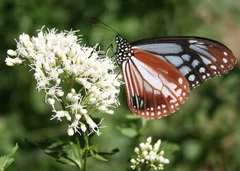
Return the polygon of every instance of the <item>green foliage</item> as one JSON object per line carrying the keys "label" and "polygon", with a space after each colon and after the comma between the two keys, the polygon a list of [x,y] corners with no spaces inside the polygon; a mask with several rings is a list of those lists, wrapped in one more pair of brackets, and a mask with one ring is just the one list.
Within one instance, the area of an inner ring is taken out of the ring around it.
{"label": "green foliage", "polygon": [[71,165],[76,166],[79,168],[82,168],[82,164],[80,161],[83,159],[81,157],[83,152],[82,150],[78,149],[77,145],[71,142],[67,142],[57,141],[56,142],[52,142],[41,144],[40,146],[44,151],[47,154],[53,157],[59,162],[63,164]]}
{"label": "green foliage", "polygon": [[17,151],[18,147],[17,143],[14,148],[13,146],[13,148],[10,153],[4,156],[0,157],[0,171],[3,171],[7,169],[14,161],[14,160],[13,156],[16,151]]}
{"label": "green foliage", "polygon": [[98,150],[98,146],[95,145],[89,146],[85,144],[81,144],[82,140],[81,139],[79,140],[77,139],[76,143],[75,143],[71,141],[64,141],[64,142],[60,140],[54,141],[47,141],[45,140],[44,142],[35,144],[36,143],[28,142],[28,143],[42,149],[46,154],[54,158],[57,162],[68,165],[73,166],[75,166],[81,169],[84,167],[82,161],[84,160],[84,156],[88,157],[92,157],[100,161],[109,161],[103,156],[110,156],[115,154],[120,151],[118,149],[114,149],[110,152],[101,152]]}
{"label": "green foliage", "polygon": [[[44,102],[44,96],[36,91],[34,78],[25,67],[8,68],[4,63],[7,49],[14,49],[16,44],[14,40],[20,33],[24,32],[32,35],[37,34],[35,30],[40,28],[44,25],[51,28],[55,27],[60,30],[80,29],[84,41],[89,45],[94,45],[98,42],[101,42],[102,49],[106,49],[110,43],[114,44],[115,34],[96,26],[89,27],[87,17],[96,17],[115,29],[124,37],[130,41],[148,37],[176,35],[191,35],[212,38],[224,43],[234,52],[238,60],[240,56],[238,48],[233,48],[240,43],[236,35],[239,28],[240,8],[238,0],[213,0],[191,1],[187,0],[138,1],[134,0],[124,1],[117,0],[107,1],[86,0],[76,1],[48,0],[18,1],[0,0],[0,7],[0,37],[1,41],[0,50],[0,90],[1,94],[0,99],[0,155],[6,154],[17,141],[22,145],[15,157],[15,163],[8,169],[12,171],[21,170],[35,171],[39,170],[50,171],[77,170],[73,167],[59,164],[51,158],[46,156],[35,147],[31,147],[25,142],[25,138],[35,142],[40,143],[48,139],[61,139],[61,143],[49,144],[45,149],[49,155],[59,156],[59,160],[63,163],[74,164],[78,157],[75,144],[64,144],[66,137],[66,125],[55,121],[50,121],[51,115],[51,109]],[[240,170],[240,140],[239,136],[240,130],[240,120],[239,116],[240,106],[240,93],[238,89],[240,84],[240,68],[238,63],[234,70],[228,74],[208,81],[201,86],[193,90],[190,97],[182,108],[172,115],[158,120],[143,121],[136,117],[128,117],[130,113],[126,104],[125,91],[121,89],[120,101],[122,106],[115,109],[115,115],[93,115],[105,118],[102,124],[108,127],[101,129],[102,136],[92,138],[91,144],[96,144],[98,148],[89,146],[91,157],[87,166],[88,170],[95,171],[102,170],[121,171],[129,167],[129,161],[135,146],[142,140],[149,136],[156,140],[160,138],[165,142],[170,143],[170,147],[163,145],[167,156],[170,160],[170,164],[165,166],[165,170],[186,171],[199,170],[216,170],[231,171]],[[110,157],[100,151],[108,151],[118,148],[119,152]],[[58,153],[59,149],[65,150],[64,155]],[[73,149],[73,153],[69,154],[69,149]],[[98,161],[105,159],[109,162]]]}

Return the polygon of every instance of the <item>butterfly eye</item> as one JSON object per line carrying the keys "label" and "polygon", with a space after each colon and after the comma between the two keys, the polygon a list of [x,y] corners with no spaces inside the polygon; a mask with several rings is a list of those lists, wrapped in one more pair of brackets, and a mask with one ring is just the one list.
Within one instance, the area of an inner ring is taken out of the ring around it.
{"label": "butterfly eye", "polygon": [[201,84],[205,81],[215,76],[225,74],[229,72],[233,68],[236,63],[236,59],[228,48],[221,44],[215,41],[203,38],[185,37],[177,37],[155,38],[136,41],[130,44],[124,39],[118,35],[117,43],[118,47],[117,54],[117,60],[122,70],[125,83],[128,105],[132,112],[143,118],[159,118],[173,113],[182,106],[190,94],[190,90]]}

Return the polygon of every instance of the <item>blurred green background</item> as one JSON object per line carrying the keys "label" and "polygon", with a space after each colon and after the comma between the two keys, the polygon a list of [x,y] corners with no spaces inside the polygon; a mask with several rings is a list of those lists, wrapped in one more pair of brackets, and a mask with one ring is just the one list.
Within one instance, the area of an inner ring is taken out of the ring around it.
{"label": "blurred green background", "polygon": [[[203,0],[199,1],[181,0],[163,0],[147,1],[131,0],[125,1],[119,0],[103,1],[93,0],[33,0],[29,1],[15,0],[0,0],[0,102],[0,156],[7,154],[17,141],[20,147],[15,156],[16,161],[10,166],[9,171],[61,171],[65,170],[74,171],[78,169],[57,163],[54,159],[44,154],[44,152],[26,143],[25,139],[36,142],[41,142],[47,139],[53,139],[65,136],[67,126],[56,121],[50,121],[51,115],[51,108],[44,103],[44,94],[36,91],[34,79],[28,68],[23,66],[13,67],[7,67],[4,62],[7,49],[15,49],[16,45],[15,39],[23,32],[32,35],[36,35],[36,30],[44,25],[48,28],[56,28],[60,30],[79,30],[83,37],[84,43],[90,46],[102,41],[102,49],[106,49],[109,44],[114,43],[115,34],[101,28],[87,25],[87,17],[96,17],[118,31],[122,36],[131,41],[149,37],[160,36],[188,35],[206,37],[222,42],[232,50],[239,62],[240,61],[240,5],[239,0]],[[93,143],[98,144],[101,151],[110,151],[117,146],[121,151],[110,158],[108,162],[102,162],[91,159],[88,164],[88,171],[108,170],[113,171],[122,171],[129,166],[129,161],[138,138],[142,140],[151,135],[155,141],[161,137],[162,141],[178,144],[181,149],[169,157],[171,163],[164,168],[168,171],[240,171],[240,64],[239,63],[229,74],[212,79],[192,91],[191,95],[183,107],[174,114],[165,118],[146,122],[146,127],[141,131],[142,137],[126,137],[118,130],[122,127],[126,132],[140,120],[126,121],[126,115],[131,113],[126,106],[124,89],[122,88],[120,99],[122,105],[115,110],[115,115],[99,115],[105,118],[103,124],[108,127],[102,129],[102,135],[93,139]]]}

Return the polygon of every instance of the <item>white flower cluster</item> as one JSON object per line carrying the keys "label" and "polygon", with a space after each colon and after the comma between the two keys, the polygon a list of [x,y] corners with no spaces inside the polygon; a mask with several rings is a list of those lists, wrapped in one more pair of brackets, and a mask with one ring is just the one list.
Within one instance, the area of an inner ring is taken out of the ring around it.
{"label": "white flower cluster", "polygon": [[[58,33],[55,29],[48,29],[45,33],[42,28],[38,33],[38,37],[30,37],[29,35],[25,34],[20,35],[16,50],[7,50],[8,55],[5,61],[8,66],[12,66],[22,64],[28,64],[34,72],[34,76],[37,82],[37,89],[46,91],[46,97],[45,101],[52,106],[54,114],[52,119],[62,120],[65,117],[69,123],[68,135],[72,135],[77,132],[79,133],[88,130],[89,133],[95,132],[99,135],[100,134],[99,125],[94,122],[89,115],[96,110],[109,114],[114,114],[113,110],[108,109],[119,104],[117,98],[119,91],[121,75],[117,76],[114,72],[115,66],[113,61],[100,53],[97,49],[98,46],[92,47],[87,47],[80,44],[81,40],[75,35],[76,31],[66,31]],[[56,109],[56,100],[63,105],[62,109]]]}
{"label": "white flower cluster", "polygon": [[151,143],[152,139],[150,136],[148,139],[147,137],[146,143],[140,143],[139,148],[138,147],[134,150],[137,155],[137,158],[135,159],[131,159],[131,167],[132,169],[141,168],[152,168],[156,170],[159,169],[163,169],[164,164],[168,164],[169,162],[169,160],[163,157],[164,153],[164,151],[160,151],[160,148],[161,140],[158,140],[152,147]]}

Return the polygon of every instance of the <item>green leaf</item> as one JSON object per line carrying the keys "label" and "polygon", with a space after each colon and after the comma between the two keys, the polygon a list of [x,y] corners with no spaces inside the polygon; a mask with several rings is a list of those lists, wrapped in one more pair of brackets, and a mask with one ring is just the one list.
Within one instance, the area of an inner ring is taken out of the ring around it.
{"label": "green leaf", "polygon": [[98,160],[103,161],[108,161],[108,160],[97,153],[95,151],[91,150],[90,151],[91,156]]}
{"label": "green leaf", "polygon": [[89,145],[89,150],[95,151],[96,152],[100,152],[98,150],[98,146],[96,145],[91,145],[90,147]]}
{"label": "green leaf", "polygon": [[42,144],[38,144],[39,147],[44,150],[45,153],[55,158],[56,160],[57,161],[63,164],[71,165],[73,166],[77,166],[78,168],[82,168],[82,163],[81,165],[83,151],[81,150],[83,149],[78,149],[77,145],[71,142],[66,142],[66,143],[61,141],[57,141],[55,142],[49,142]]}
{"label": "green leaf", "polygon": [[110,152],[98,152],[98,154],[103,155],[113,155],[119,152],[119,150],[120,149],[116,148],[114,149]]}
{"label": "green leaf", "polygon": [[119,150],[118,148],[113,149],[111,152],[99,152],[98,147],[95,145],[89,147],[90,155],[96,159],[102,161],[108,161],[107,159],[102,156],[113,155],[115,154],[120,151]]}
{"label": "green leaf", "polygon": [[124,127],[120,128],[122,127],[117,127],[118,130],[124,135],[128,137],[132,138],[138,135],[138,133],[134,128],[128,127]]}
{"label": "green leaf", "polygon": [[161,149],[163,149],[165,153],[165,155],[169,156],[173,155],[173,153],[180,150],[180,149],[179,145],[175,143],[163,142],[161,144]]}
{"label": "green leaf", "polygon": [[13,163],[14,159],[13,156],[17,150],[18,148],[18,144],[16,144],[15,147],[12,148],[11,152],[7,155],[1,157],[0,160],[0,171],[2,171],[6,170],[8,166],[12,163]]}

